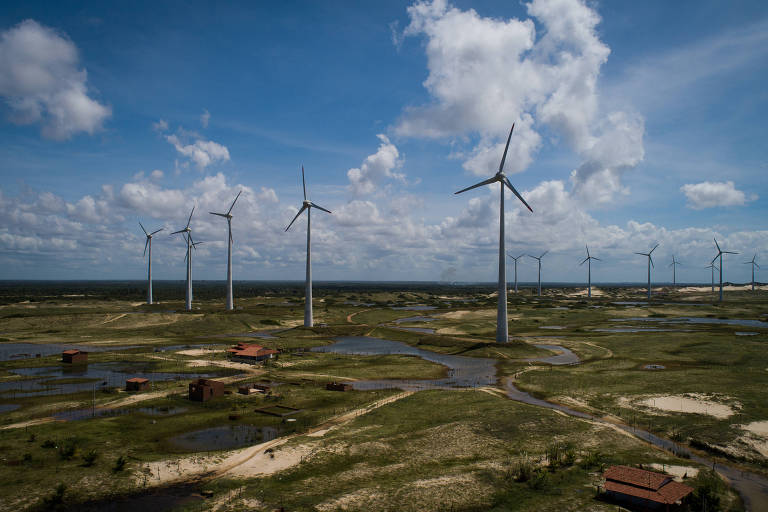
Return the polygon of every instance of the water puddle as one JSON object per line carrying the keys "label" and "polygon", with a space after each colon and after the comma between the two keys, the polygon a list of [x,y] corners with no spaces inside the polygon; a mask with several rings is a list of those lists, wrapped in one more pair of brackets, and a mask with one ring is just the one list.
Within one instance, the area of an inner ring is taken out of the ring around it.
{"label": "water puddle", "polygon": [[266,442],[278,438],[278,430],[274,427],[260,427],[248,425],[230,425],[199,430],[175,436],[169,439],[169,443],[174,447],[181,450],[197,452],[204,451],[229,450]]}
{"label": "water puddle", "polygon": [[34,394],[39,395],[54,395],[96,390],[105,387],[124,387],[126,379],[134,377],[142,377],[152,381],[164,381],[178,379],[190,379],[216,377],[220,374],[193,373],[152,372],[148,366],[131,368],[129,363],[96,363],[85,365],[21,368],[9,370],[13,373],[31,378],[16,381],[0,382],[0,394],[14,393],[16,395]]}
{"label": "water puddle", "polygon": [[15,410],[19,408],[21,406],[18,404],[0,404],[0,414],[10,412]]}
{"label": "water puddle", "polygon": [[408,390],[415,390],[454,387],[475,387],[495,384],[496,380],[495,360],[487,358],[479,358],[442,354],[416,348],[400,342],[365,336],[349,336],[336,338],[335,344],[319,347],[313,347],[311,351],[359,355],[410,355],[420,357],[428,361],[440,364],[448,368],[448,376],[440,379],[417,379],[411,380],[387,379],[360,381],[351,382],[354,389],[363,390],[398,388]]}
{"label": "water puddle", "polygon": [[556,330],[562,330],[567,328],[564,326],[552,325],[550,326],[539,326],[539,329]]}
{"label": "water puddle", "polygon": [[614,322],[626,322],[630,321],[647,322],[655,322],[664,324],[677,323],[702,324],[711,324],[734,325],[750,327],[764,328],[768,329],[768,323],[759,320],[741,319],[726,319],[702,317],[678,317],[674,318],[658,317],[635,317],[633,318],[611,319]]}
{"label": "water puddle", "polygon": [[396,325],[397,324],[411,322],[430,322],[435,320],[435,317],[419,316],[414,316],[410,317],[402,318],[395,320]]}
{"label": "water puddle", "polygon": [[435,333],[435,329],[430,328],[410,327],[398,327],[399,330],[414,332],[426,334],[433,334]]}
{"label": "water puddle", "polygon": [[647,370],[663,370],[667,368],[663,365],[657,364],[648,364],[643,367],[643,368]]}
{"label": "water puddle", "polygon": [[181,413],[189,410],[183,407],[143,407],[141,408],[87,408],[66,410],[60,411],[52,415],[56,420],[65,421],[75,421],[92,418],[97,418],[130,415],[138,413],[153,416],[168,416]]}
{"label": "water puddle", "polygon": [[760,334],[757,332],[735,332],[733,333],[737,336],[754,336]]}
{"label": "water puddle", "polygon": [[137,347],[135,346],[112,346],[108,347],[100,346],[91,346],[67,344],[50,344],[28,343],[20,343],[12,342],[10,343],[0,343],[0,361],[6,361],[20,359],[24,359],[49,356],[57,354],[60,355],[64,350],[77,349],[86,352],[118,351]]}
{"label": "water puddle", "polygon": [[661,328],[647,327],[629,327],[627,328],[612,328],[592,329],[592,332],[624,333],[658,332],[691,332],[690,330],[672,329]]}

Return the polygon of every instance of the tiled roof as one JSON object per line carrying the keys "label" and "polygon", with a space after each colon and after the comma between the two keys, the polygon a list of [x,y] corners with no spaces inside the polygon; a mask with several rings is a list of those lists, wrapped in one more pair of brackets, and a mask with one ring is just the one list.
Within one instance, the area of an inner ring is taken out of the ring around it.
{"label": "tiled roof", "polygon": [[671,480],[670,476],[659,473],[626,466],[611,466],[605,471],[603,476],[607,480],[611,480],[653,490],[658,490],[667,480]]}
{"label": "tiled roof", "polygon": [[251,344],[237,343],[239,344],[235,347],[228,349],[228,352],[232,353],[233,355],[249,357],[259,357],[278,353],[278,351],[272,349],[268,349],[256,344],[250,345]]}
{"label": "tiled roof", "polygon": [[71,355],[75,355],[81,352],[79,351],[81,350],[74,349],[70,349],[62,352],[64,354]]}
{"label": "tiled roof", "polygon": [[626,466],[611,466],[604,473],[606,490],[640,498],[664,504],[673,504],[694,491],[691,487],[673,480],[668,475]]}
{"label": "tiled roof", "polygon": [[149,382],[149,380],[145,378],[144,378],[134,377],[136,378],[131,378],[126,380],[126,382],[130,382],[143,383]]}

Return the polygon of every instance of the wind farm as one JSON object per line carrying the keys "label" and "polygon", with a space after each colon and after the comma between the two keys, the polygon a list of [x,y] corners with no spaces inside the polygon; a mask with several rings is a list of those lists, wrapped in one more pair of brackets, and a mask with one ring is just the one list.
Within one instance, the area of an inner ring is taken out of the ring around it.
{"label": "wind farm", "polygon": [[752,1],[732,3],[590,2],[584,0],[345,2],[238,2],[166,4],[62,3],[31,0],[0,6],[0,443],[0,512],[460,512],[579,511],[754,512],[768,510],[768,289],[758,259],[768,248],[765,132],[768,5]]}

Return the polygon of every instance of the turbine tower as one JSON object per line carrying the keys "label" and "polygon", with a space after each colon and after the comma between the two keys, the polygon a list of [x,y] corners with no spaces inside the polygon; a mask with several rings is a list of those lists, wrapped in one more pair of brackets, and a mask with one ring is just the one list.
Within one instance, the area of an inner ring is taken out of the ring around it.
{"label": "turbine tower", "polygon": [[538,296],[541,296],[541,259],[548,253],[548,249],[538,257],[537,257],[531,255],[527,255],[530,257],[537,260],[538,262]]}
{"label": "turbine tower", "polygon": [[307,243],[305,304],[304,327],[313,327],[312,294],[311,255],[311,208],[316,208],[328,213],[333,213],[307,199],[307,195],[304,174],[304,169],[302,164],[302,180],[304,199],[303,204],[294,218],[285,230],[287,232],[288,230],[300,215],[306,210],[307,212]]}
{"label": "turbine tower", "polygon": [[511,254],[507,253],[508,257],[509,257],[514,260],[514,282],[515,284],[514,289],[515,293],[518,293],[518,288],[517,269],[517,264],[519,259],[524,255],[522,254],[516,257],[512,256]]}
{"label": "turbine tower", "polygon": [[719,302],[723,302],[723,283],[722,279],[723,269],[723,265],[722,254],[739,254],[736,252],[722,251],[719,245],[715,239],[714,239],[716,247],[717,247],[718,253],[713,259],[711,263],[714,263],[715,260],[719,258]]}
{"label": "turbine tower", "polygon": [[186,280],[185,303],[185,308],[188,312],[192,310],[192,299],[191,252],[192,247],[194,247],[194,243],[191,236],[191,230],[190,226],[191,220],[195,207],[193,206],[185,228],[170,234],[181,234],[187,245],[187,249],[185,258],[186,262]]}
{"label": "turbine tower", "polygon": [[674,255],[672,255],[672,263],[668,266],[673,268],[673,287],[677,286],[676,285],[676,266],[681,264],[680,262],[676,260]]}
{"label": "turbine tower", "polygon": [[649,253],[644,253],[636,252],[635,254],[647,256],[648,260],[648,271],[647,269],[648,281],[647,296],[649,301],[651,298],[651,267],[654,266],[651,254],[659,245],[658,242],[654,247],[654,248],[649,251]]}
{"label": "turbine tower", "polygon": [[514,128],[514,122],[509,134],[498,171],[493,177],[454,193],[459,194],[472,189],[497,182],[500,184],[500,208],[499,263],[498,290],[497,324],[496,341],[500,343],[505,343],[509,342],[508,335],[507,305],[504,239],[504,230],[505,226],[504,217],[504,186],[507,186],[518,199],[532,212],[531,208],[513,186],[503,172],[504,165],[510,141]]}
{"label": "turbine tower", "polygon": [[226,218],[228,225],[228,242],[227,265],[227,287],[226,310],[233,310],[232,270],[232,250],[233,240],[231,223],[232,217],[231,212],[235,204],[242,192],[242,189],[237,195],[226,214],[224,213],[208,212],[211,214]]}
{"label": "turbine tower", "polygon": [[586,262],[588,265],[588,297],[591,298],[591,260],[602,261],[598,258],[591,256],[588,249],[588,246],[584,246],[586,247],[587,256],[580,264],[580,266]]}
{"label": "turbine tower", "polygon": [[755,260],[756,258],[756,252],[752,260],[747,262],[744,262],[744,264],[751,264],[752,266],[752,272],[751,287],[752,291],[755,291],[755,278],[754,276],[755,268],[756,266],[759,270],[760,268],[759,264],[757,264]]}
{"label": "turbine tower", "polygon": [[149,305],[153,304],[152,285],[152,277],[151,254],[152,256],[151,242],[153,235],[164,229],[162,228],[157,230],[151,233],[148,233],[142,224],[139,221],[140,226],[146,237],[144,252],[145,257],[147,253],[147,249],[149,249],[148,264],[148,274],[147,300],[147,304]]}
{"label": "turbine tower", "polygon": [[714,270],[717,269],[719,270],[717,266],[714,265],[714,263],[709,264],[711,265],[704,267],[707,268],[711,268],[711,291],[713,292],[715,291],[714,284]]}

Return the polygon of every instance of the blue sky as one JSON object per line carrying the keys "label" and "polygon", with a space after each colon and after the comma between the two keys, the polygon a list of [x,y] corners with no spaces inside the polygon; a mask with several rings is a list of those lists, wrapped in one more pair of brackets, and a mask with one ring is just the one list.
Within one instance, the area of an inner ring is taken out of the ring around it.
{"label": "blue sky", "polygon": [[[491,281],[495,278],[498,236],[498,190],[480,189],[454,197],[453,192],[494,173],[510,123],[517,122],[505,171],[535,209],[532,216],[507,199],[507,247],[512,253],[551,251],[544,266],[544,281],[584,281],[579,263],[586,243],[605,261],[592,271],[596,281],[643,281],[644,261],[631,253],[658,244],[657,280],[670,280],[667,262],[673,253],[685,264],[677,274],[682,281],[708,281],[714,235],[729,249],[742,252],[726,266],[726,280],[748,281],[751,255],[768,251],[766,219],[768,31],[768,6],[763,2],[582,2],[575,0],[528,2],[374,2],[363,6],[344,2],[213,5],[195,2],[71,6],[30,2],[0,8],[0,278],[137,279],[144,275],[143,237],[136,220],[172,231],[182,227],[193,203],[199,205],[191,226],[205,243],[195,255],[195,276],[205,279],[224,278],[226,225],[206,212],[224,209],[241,188],[246,190],[235,211],[235,279],[302,279],[304,223],[282,233],[300,204],[299,167],[305,165],[313,200],[335,212],[313,217],[315,279],[386,279]],[[154,274],[159,280],[184,278],[182,241],[161,236],[154,241]],[[533,259],[519,266],[522,280],[535,278]]]}

